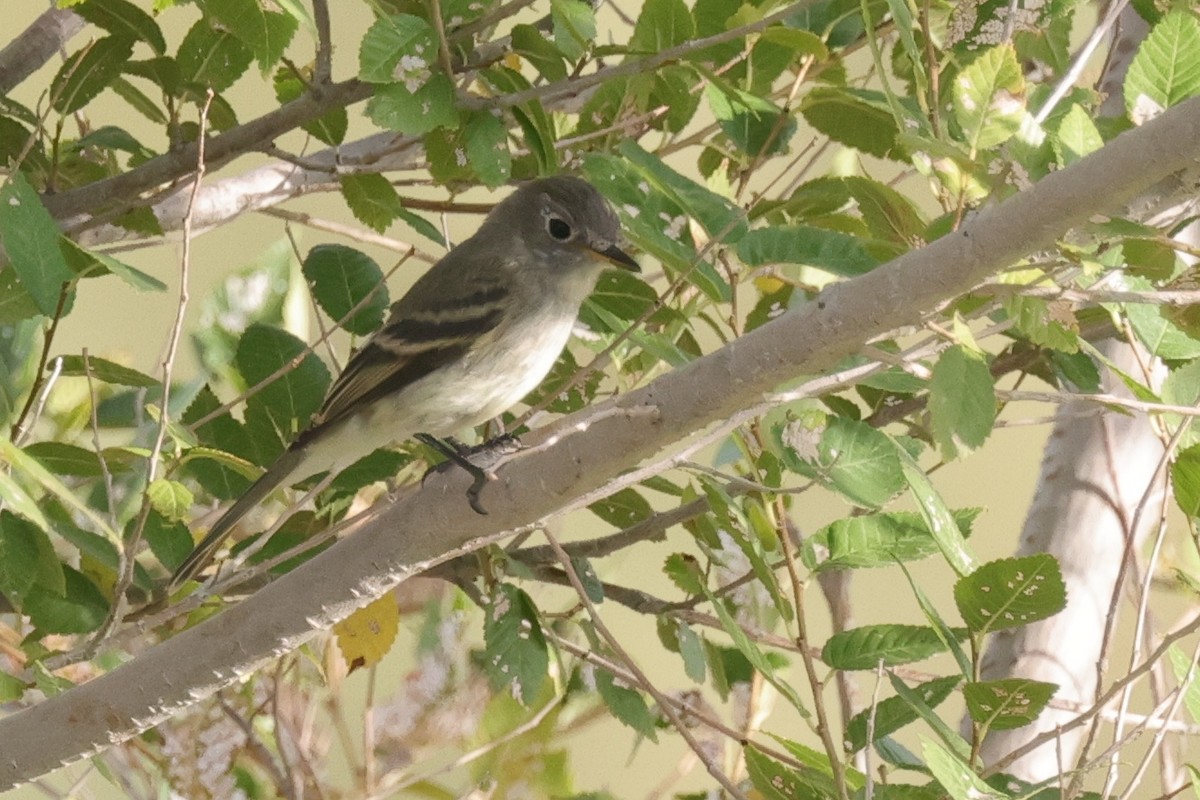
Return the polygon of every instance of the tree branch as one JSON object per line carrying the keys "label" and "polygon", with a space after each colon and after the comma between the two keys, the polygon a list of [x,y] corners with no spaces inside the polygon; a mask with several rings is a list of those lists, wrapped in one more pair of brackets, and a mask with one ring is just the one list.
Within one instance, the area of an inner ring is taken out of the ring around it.
{"label": "tree branch", "polygon": [[40,15],[29,27],[0,50],[0,96],[9,93],[56,54],[60,48],[85,26],[85,21],[71,10],[52,7]]}
{"label": "tree branch", "polygon": [[154,647],[110,673],[0,720],[5,756],[0,763],[0,790],[17,784],[129,738],[288,651],[416,573],[488,541],[535,527],[576,507],[580,496],[600,489],[623,470],[754,403],[786,379],[827,370],[877,336],[920,321],[923,315],[1032,252],[1050,247],[1069,229],[1115,208],[1200,159],[1200,97],[1184,103],[1014,197],[973,217],[959,230],[856,279],[829,287],[816,299],[785,314],[724,347],[615,400],[529,435],[530,450],[498,468],[498,478],[484,489],[489,516],[472,513],[463,496],[470,478],[459,471],[437,476],[373,514],[348,541],[342,541],[242,603]]}

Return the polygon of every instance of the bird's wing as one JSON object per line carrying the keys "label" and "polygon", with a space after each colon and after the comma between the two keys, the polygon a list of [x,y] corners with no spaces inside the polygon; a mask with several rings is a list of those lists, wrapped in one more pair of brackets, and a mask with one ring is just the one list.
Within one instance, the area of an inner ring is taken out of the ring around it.
{"label": "bird's wing", "polygon": [[464,355],[486,334],[500,324],[509,300],[509,290],[500,280],[481,281],[476,277],[469,292],[462,291],[442,298],[427,298],[425,303],[412,303],[412,292],[397,303],[388,322],[355,354],[332,386],[312,426],[297,439],[295,446],[302,446],[327,429],[381,398],[391,395]]}

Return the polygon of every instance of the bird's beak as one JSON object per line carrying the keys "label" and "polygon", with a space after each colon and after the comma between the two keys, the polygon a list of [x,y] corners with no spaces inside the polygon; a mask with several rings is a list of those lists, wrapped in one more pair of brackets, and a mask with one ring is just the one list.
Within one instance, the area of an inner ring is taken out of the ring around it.
{"label": "bird's beak", "polygon": [[623,269],[634,272],[642,272],[639,264],[629,255],[615,245],[611,245],[604,250],[593,250],[593,252],[603,260],[608,262],[614,266]]}

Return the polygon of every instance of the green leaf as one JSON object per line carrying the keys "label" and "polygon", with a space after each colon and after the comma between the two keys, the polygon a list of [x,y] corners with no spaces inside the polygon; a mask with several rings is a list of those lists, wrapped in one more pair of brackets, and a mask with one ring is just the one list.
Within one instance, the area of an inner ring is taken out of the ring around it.
{"label": "green leaf", "polygon": [[496,589],[485,619],[484,634],[485,640],[484,667],[494,688],[498,691],[510,691],[514,697],[527,706],[536,698],[547,676],[549,661],[547,646],[535,605],[527,594],[511,584],[501,584]]}
{"label": "green leaf", "polygon": [[464,130],[467,156],[472,169],[488,187],[498,187],[507,182],[511,176],[512,158],[508,145],[508,132],[501,120],[488,111],[471,113]]}
{"label": "green leaf", "polygon": [[843,670],[875,670],[882,660],[884,666],[900,665],[922,660],[946,649],[936,633],[931,627],[894,624],[881,624],[858,627],[836,633],[827,641],[822,650],[821,659],[832,667]]}
{"label": "green leaf", "polygon": [[1191,517],[1200,516],[1200,443],[1178,452],[1171,466],[1171,478],[1176,502],[1184,513]]}
{"label": "green leaf", "polygon": [[[912,512],[884,512],[854,516],[835,521],[805,539],[801,555],[806,566],[817,571],[891,566],[897,561],[904,562],[918,560],[934,554],[938,549],[931,532],[921,516]],[[955,510],[954,517],[960,529],[967,531],[982,509]]]}
{"label": "green leaf", "polygon": [[595,672],[595,680],[598,693],[615,718],[652,742],[657,742],[656,717],[650,710],[641,694],[633,689],[616,683],[614,678],[608,671],[598,668]]}
{"label": "green leaf", "polygon": [[216,92],[225,91],[240,77],[244,74],[254,58],[254,52],[229,31],[214,29],[207,19],[202,18],[193,25],[180,44],[176,58],[182,82],[211,88]]}
{"label": "green leaf", "polygon": [[762,753],[751,745],[745,745],[743,751],[751,782],[765,800],[794,800],[812,798],[819,798],[837,795],[827,795],[814,785],[814,779],[810,779],[807,774],[785,765]]}
{"label": "green leaf", "polygon": [[73,114],[94,98],[119,75],[132,54],[133,40],[125,36],[108,36],[90,43],[67,59],[60,68],[52,81],[50,90],[53,109],[63,115]]}
{"label": "green leaf", "polygon": [[756,267],[777,264],[792,264],[815,267],[839,276],[852,277],[867,273],[879,265],[879,260],[869,254],[858,237],[835,231],[804,225],[751,229],[737,245],[738,258],[747,266]]}
{"label": "green leaf", "polygon": [[[347,110],[342,106],[330,110],[319,118],[302,123],[301,128],[327,145],[336,146],[344,141],[349,123]],[[308,86],[287,67],[280,67],[275,74],[273,82],[277,100],[282,105],[298,99],[309,92]]]}
{"label": "green leaf", "polygon": [[947,561],[959,575],[966,575],[973,571],[975,566],[964,539],[953,516],[928,477],[913,458],[897,442],[895,451],[899,459],[903,476],[916,500],[927,525]]}
{"label": "green leaf", "polygon": [[377,232],[383,233],[391,223],[403,213],[403,206],[398,195],[387,178],[378,173],[359,173],[348,175],[344,175],[339,179],[342,195],[355,218]]}
{"label": "green leaf", "polygon": [[623,529],[642,521],[653,514],[653,510],[648,502],[640,493],[630,488],[624,488],[613,494],[589,505],[589,509],[603,520],[618,529]]}
{"label": "green leaf", "polygon": [[40,585],[33,586],[26,598],[23,610],[41,632],[63,634],[86,633],[97,629],[107,616],[109,603],[97,587],[77,570],[64,565],[65,589],[61,593]]}
{"label": "green leaf", "polygon": [[1200,22],[1190,10],[1179,8],[1171,11],[1158,22],[1142,42],[1129,67],[1124,86],[1126,108],[1131,118],[1138,123],[1200,92]]}
{"label": "green leaf", "polygon": [[454,102],[454,86],[450,79],[439,73],[411,88],[402,83],[388,84],[380,87],[368,102],[367,109],[368,116],[378,125],[411,136],[423,135],[437,128],[457,126],[458,116]]}
{"label": "green leaf", "polygon": [[0,190],[0,237],[12,268],[24,289],[34,301],[42,314],[49,316],[54,314],[64,284],[72,280],[73,276],[58,245],[59,229],[23,173],[17,172],[10,175]]}
{"label": "green leaf", "polygon": [[66,589],[62,566],[55,552],[53,544],[45,530],[6,509],[0,512],[0,592],[19,603],[35,587],[42,587],[47,590],[60,593]]}
{"label": "green leaf", "polygon": [[691,13],[683,0],[647,0],[643,6],[628,45],[630,51],[655,54],[667,49],[684,43],[695,37],[695,26]]}
{"label": "green leaf", "polygon": [[26,454],[36,459],[49,471],[59,476],[94,477],[103,474],[98,456],[94,451],[64,442],[45,441],[29,445],[24,448]]}
{"label": "green leaf", "polygon": [[1168,647],[1167,653],[1173,672],[1183,694],[1184,703],[1193,722],[1200,720],[1200,683],[1197,679],[1198,675],[1196,667],[1191,663],[1191,658],[1175,645]]}
{"label": "green leaf", "polygon": [[[1188,360],[1200,357],[1200,341],[1189,336],[1178,327],[1164,317],[1161,308],[1148,304],[1129,304],[1122,307],[1134,332],[1151,353],[1164,359],[1173,361]],[[1148,282],[1142,285],[1144,279],[1131,279],[1130,289],[1148,288]]]}
{"label": "green leaf", "polygon": [[578,61],[591,45],[596,36],[596,24],[595,13],[591,5],[583,0],[551,0],[551,15],[553,24],[554,38],[559,50],[571,61]]}
{"label": "green leaf", "polygon": [[1059,163],[1063,166],[1067,166],[1080,160],[1087,155],[1100,149],[1104,144],[1103,139],[1096,127],[1091,115],[1080,105],[1075,103],[1060,121],[1053,143]]}
{"label": "green leaf", "polygon": [[709,237],[727,244],[737,243],[746,233],[748,229],[745,212],[732,202],[671,168],[660,158],[643,149],[635,140],[627,139],[619,145],[619,152],[625,163],[634,168],[637,178],[644,180],[648,188],[663,194],[704,228]]}
{"label": "green leaf", "polygon": [[706,84],[705,95],[723,133],[745,154],[752,157],[769,156],[785,151],[796,128],[795,119],[764,98],[741,90],[719,81]]}
{"label": "green leaf", "polygon": [[562,52],[536,27],[526,24],[518,24],[513,26],[510,36],[513,51],[530,63],[548,81],[564,80],[567,76],[567,70]]}
{"label": "green leaf", "polygon": [[[53,474],[9,440],[0,438],[0,459],[13,467],[13,473],[36,482],[42,490],[58,498],[64,505],[82,518],[88,520],[93,527],[114,542],[118,541],[118,536],[108,521]],[[7,470],[0,470],[0,496],[18,512],[48,531],[45,518],[29,496],[12,478]]]}
{"label": "green leaf", "polygon": [[303,262],[302,270],[317,303],[339,326],[356,335],[368,335],[382,325],[389,299],[383,273],[377,264],[363,252],[343,245],[325,244],[312,248]]}
{"label": "green leaf", "polygon": [[810,125],[833,140],[868,154],[883,158],[897,158],[899,128],[883,94],[877,92],[829,87],[817,87],[806,96],[800,106],[802,114]]}
{"label": "green leaf", "polygon": [[[889,670],[887,674],[890,683],[898,696],[905,701],[932,730],[937,734],[944,744],[965,759],[969,756],[970,748],[963,738],[935,713],[923,699],[920,694],[908,686],[893,672]],[[892,740],[886,737],[876,742],[877,747]]]}
{"label": "green leaf", "polygon": [[[523,131],[527,148],[537,161],[537,174],[555,174],[558,170],[558,152],[555,146],[557,139],[555,122],[538,100],[532,100],[510,110]],[[530,83],[519,72],[503,67],[493,67],[479,71],[479,75],[494,93],[511,94],[532,88]],[[580,0],[561,0],[567,2],[583,4]]]}
{"label": "green leaf", "polygon": [[89,372],[93,379],[116,385],[144,388],[160,386],[162,381],[139,371],[96,356],[89,356],[85,361],[82,355],[66,355],[60,357],[59,371],[62,376],[87,376]]}
{"label": "green leaf", "polygon": [[[905,699],[897,696],[884,699],[875,705],[874,712],[873,741],[889,736],[917,719],[918,715]],[[956,675],[932,679],[911,689],[927,705],[932,708],[944,701],[958,685],[961,680]],[[852,717],[846,726],[845,735],[846,750],[856,752],[868,745],[867,737],[872,710],[868,708]]]}
{"label": "green leaf", "polygon": [[1057,302],[1053,305],[1045,299],[1019,296],[1004,299],[1004,307],[1014,323],[1015,332],[1026,337],[1034,344],[1068,354],[1077,352],[1079,348],[1078,324],[1072,317],[1072,312],[1063,308],[1063,303]]}
{"label": "green leaf", "polygon": [[143,530],[143,535],[153,554],[163,566],[172,571],[179,567],[192,551],[195,543],[187,525],[181,520],[169,520],[155,510],[151,510]]}
{"label": "green leaf", "polygon": [[[305,353],[306,348],[303,342],[283,330],[256,323],[246,330],[239,342],[235,358],[236,364],[249,386],[255,386],[287,366],[284,373],[249,398],[246,408],[246,425],[261,444],[273,456],[302,429],[306,428],[322,402],[330,381],[328,369],[312,352]],[[303,358],[293,366],[303,353]]]}
{"label": "green leaf", "polygon": [[279,61],[298,27],[297,20],[291,15],[277,11],[268,10],[268,6],[256,0],[205,0],[204,11],[255,53],[261,71],[266,72]]}
{"label": "green leaf", "polygon": [[59,241],[61,249],[70,269],[79,275],[89,277],[113,274],[117,276],[128,285],[139,291],[165,291],[167,285],[160,280],[106,254],[85,249],[65,236],[61,236]]}
{"label": "green leaf", "polygon": [[1005,730],[1023,727],[1035,721],[1059,687],[1055,684],[1021,678],[1010,678],[1001,680],[966,683],[963,690],[969,714],[974,721],[985,726],[986,730]]}
{"label": "green leaf", "polygon": [[946,622],[941,613],[915,579],[908,567],[901,561],[899,566],[927,622],[938,635],[939,639],[955,659],[961,675],[969,679],[973,674],[972,662],[960,645],[958,635]]}
{"label": "green leaf", "polygon": [[0,703],[5,704],[18,701],[22,698],[27,687],[25,682],[5,672],[0,671]]}
{"label": "green leaf", "polygon": [[996,404],[994,382],[984,356],[957,344],[943,353],[934,366],[929,388],[929,409],[933,434],[944,457],[951,459],[982,446],[994,427],[996,415]]}
{"label": "green leaf", "polygon": [[146,490],[147,496],[154,509],[166,519],[173,522],[186,519],[194,502],[194,497],[191,491],[180,482],[159,478],[150,483]]}
{"label": "green leaf", "polygon": [[982,53],[957,76],[953,84],[955,118],[962,129],[963,138],[972,151],[986,150],[1003,143],[1016,134],[1025,115],[1025,82],[1012,45],[1006,44],[990,48]]}
{"label": "green leaf", "polygon": [[958,580],[954,588],[955,601],[968,628],[976,635],[1024,625],[1054,616],[1066,606],[1066,589],[1057,560],[1052,555],[1044,554],[1003,559],[986,563],[970,574]]}
{"label": "green leaf", "polygon": [[73,6],[72,10],[91,23],[115,35],[145,42],[160,56],[166,52],[166,43],[160,28],[154,18],[137,6],[127,0],[89,0],[83,3]]}
{"label": "green leaf", "polygon": [[396,81],[406,82],[413,81],[412,90],[426,81],[431,74],[430,69],[436,58],[438,44],[435,32],[428,22],[414,15],[401,14],[378,17],[360,41],[358,78],[366,82],[386,84]]}
{"label": "green leaf", "polygon": [[819,441],[816,458],[800,456],[787,439],[793,435],[800,423],[795,423],[787,429],[790,433],[783,433],[784,458],[787,466],[800,474],[817,479],[858,505],[873,508],[883,505],[905,486],[897,455],[897,449],[885,434],[860,421],[836,417],[826,427]]}
{"label": "green leaf", "polygon": [[947,794],[954,800],[999,800],[1004,794],[991,788],[980,778],[963,759],[937,742],[921,737],[922,749],[928,769],[939,782]]}

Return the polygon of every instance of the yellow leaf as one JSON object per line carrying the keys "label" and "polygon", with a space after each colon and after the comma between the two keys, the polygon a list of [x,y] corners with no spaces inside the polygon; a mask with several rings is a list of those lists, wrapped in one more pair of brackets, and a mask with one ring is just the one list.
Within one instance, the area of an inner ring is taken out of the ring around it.
{"label": "yellow leaf", "polygon": [[333,627],[333,631],[349,671],[376,665],[390,649],[396,637],[399,623],[399,608],[395,597],[389,593],[354,613]]}

